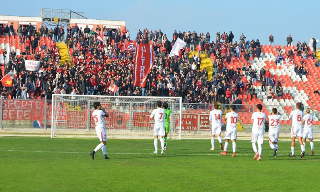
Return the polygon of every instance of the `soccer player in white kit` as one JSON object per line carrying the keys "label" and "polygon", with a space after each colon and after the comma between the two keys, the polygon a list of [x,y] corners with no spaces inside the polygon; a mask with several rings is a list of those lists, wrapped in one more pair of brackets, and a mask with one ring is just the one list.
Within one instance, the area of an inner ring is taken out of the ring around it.
{"label": "soccer player in white kit", "polygon": [[231,111],[225,115],[226,123],[227,121],[225,136],[225,142],[224,151],[220,153],[222,154],[220,155],[227,155],[227,151],[228,145],[230,139],[232,140],[232,144],[233,152],[232,157],[235,157],[236,147],[237,129],[237,124],[239,117],[238,113],[235,112],[235,106],[233,105],[230,106]]}
{"label": "soccer player in white kit", "polygon": [[302,128],[302,124],[303,112],[300,110],[302,105],[301,103],[297,103],[296,105],[296,109],[291,112],[289,116],[289,119],[292,119],[291,138],[292,142],[291,147],[291,152],[289,155],[290,157],[294,157],[295,143],[295,139],[297,136],[301,147],[301,158],[303,158],[305,154],[305,151],[304,146],[302,140],[302,132],[303,132]]}
{"label": "soccer player in white kit", "polygon": [[95,110],[93,111],[92,116],[93,119],[95,123],[95,127],[96,133],[101,143],[97,145],[95,149],[91,152],[90,153],[91,156],[93,160],[95,155],[95,154],[98,150],[102,148],[103,156],[104,154],[104,159],[109,159],[109,157],[107,157],[106,150],[106,143],[107,137],[105,123],[104,117],[109,117],[109,116],[105,111],[105,109],[101,106],[100,102],[94,102],[93,106]]}
{"label": "soccer player in white kit", "polygon": [[314,150],[313,137],[313,117],[310,113],[310,108],[308,108],[306,109],[306,113],[303,117],[302,124],[304,124],[303,135],[303,140],[304,150],[305,148],[306,139],[308,138],[310,143],[311,151],[311,156],[315,155],[314,154]]}
{"label": "soccer player in white kit", "polygon": [[[252,134],[252,146],[255,153],[254,160],[255,160],[261,161],[262,147],[264,135],[264,129],[266,118],[265,112],[264,114],[262,111],[262,106],[261,104],[257,104],[257,107],[258,111],[253,113],[251,119],[252,121],[253,119]],[[258,149],[257,151],[256,143],[258,143]]]}
{"label": "soccer player in white kit", "polygon": [[157,154],[158,152],[158,137],[160,138],[161,148],[161,152],[162,156],[164,153],[164,149],[165,145],[164,141],[165,131],[164,121],[165,111],[162,107],[161,109],[162,103],[163,102],[159,101],[157,103],[157,109],[156,109],[151,113],[150,118],[151,119],[155,118],[154,119],[155,121],[153,135],[154,133],[154,145],[155,149],[154,153]]}
{"label": "soccer player in white kit", "polygon": [[215,151],[214,140],[216,134],[218,136],[218,140],[220,145],[220,149],[223,149],[222,140],[220,136],[221,136],[221,128],[222,122],[221,124],[222,115],[222,111],[218,109],[219,107],[219,106],[216,102],[214,105],[214,110],[211,111],[209,117],[209,121],[210,121],[212,125],[212,128],[211,133],[212,131],[211,138],[211,144],[212,146],[210,150]]}
{"label": "soccer player in white kit", "polygon": [[269,121],[269,143],[272,150],[273,148],[274,152],[274,157],[276,157],[277,156],[278,146],[277,144],[279,135],[280,127],[280,122],[281,116],[279,112],[278,112],[276,108],[273,108],[271,113],[268,117]]}

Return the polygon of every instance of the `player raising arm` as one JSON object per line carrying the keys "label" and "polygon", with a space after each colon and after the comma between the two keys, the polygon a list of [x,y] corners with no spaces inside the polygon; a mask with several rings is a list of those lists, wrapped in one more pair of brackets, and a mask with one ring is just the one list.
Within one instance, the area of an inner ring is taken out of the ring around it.
{"label": "player raising arm", "polygon": [[227,151],[228,145],[230,139],[232,140],[232,144],[233,152],[232,157],[235,157],[236,147],[237,129],[237,124],[239,117],[239,116],[235,111],[235,106],[233,105],[230,106],[231,111],[225,115],[225,119],[227,123],[226,128],[225,138],[225,142],[224,151],[220,153],[222,154],[220,155],[227,155]]}
{"label": "player raising arm", "polygon": [[304,146],[302,140],[302,122],[303,112],[300,110],[302,105],[301,103],[297,103],[296,105],[296,109],[291,112],[289,116],[289,119],[292,119],[291,138],[292,143],[291,146],[291,152],[289,155],[290,157],[294,157],[295,143],[295,139],[297,136],[301,147],[301,158],[303,158],[305,154],[305,151]]}
{"label": "player raising arm", "polygon": [[109,157],[107,157],[106,150],[106,143],[107,137],[105,123],[104,117],[109,117],[109,116],[102,107],[100,103],[101,102],[95,102],[93,105],[94,109],[95,109],[92,114],[93,119],[95,123],[95,127],[96,133],[101,143],[97,145],[97,146],[90,154],[93,160],[94,158],[94,156],[97,151],[102,148],[103,156],[104,154],[104,159],[109,159]]}
{"label": "player raising arm", "polygon": [[310,108],[308,108],[306,109],[306,113],[303,117],[302,124],[304,124],[303,135],[303,140],[304,150],[305,148],[306,139],[308,138],[310,143],[311,151],[311,156],[315,155],[314,154],[314,150],[313,137],[313,117],[310,113]]}
{"label": "player raising arm", "polygon": [[278,112],[276,108],[273,108],[271,113],[268,117],[269,121],[269,141],[270,147],[274,150],[274,154],[272,154],[276,157],[277,155],[278,147],[277,143],[279,135],[280,127],[280,122],[281,116],[279,112]]}
{"label": "player raising arm", "polygon": [[157,154],[158,152],[158,137],[160,138],[161,146],[161,153],[163,156],[164,152],[164,141],[163,136],[165,136],[165,134],[164,119],[165,111],[162,107],[161,109],[162,103],[163,102],[159,101],[157,103],[157,109],[156,109],[151,113],[150,118],[151,119],[155,118],[153,119],[155,120],[154,129],[154,145],[155,149],[154,153]]}
{"label": "player raising arm", "polygon": [[[259,161],[261,160],[262,148],[264,133],[264,128],[266,117],[265,113],[262,112],[262,106],[263,105],[259,104],[257,106],[258,111],[253,113],[251,119],[253,120],[252,133],[252,146],[255,153],[254,160],[258,160]],[[258,143],[258,149],[257,151],[256,143]]]}
{"label": "player raising arm", "polygon": [[211,111],[209,117],[209,121],[211,122],[212,128],[211,133],[212,131],[211,138],[211,144],[212,146],[210,150],[215,151],[214,140],[216,134],[218,136],[218,140],[220,145],[220,149],[223,149],[222,140],[220,136],[221,134],[221,127],[222,123],[221,122],[222,116],[222,112],[223,111],[219,110],[219,106],[218,103],[215,103],[214,106],[214,110]]}

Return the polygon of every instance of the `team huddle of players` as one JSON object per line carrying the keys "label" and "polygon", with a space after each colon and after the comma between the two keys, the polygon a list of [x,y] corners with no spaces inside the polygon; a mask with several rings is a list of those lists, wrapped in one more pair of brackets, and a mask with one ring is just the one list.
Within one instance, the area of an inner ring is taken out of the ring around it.
{"label": "team huddle of players", "polygon": [[[252,114],[251,120],[253,121],[252,130],[252,146],[254,153],[255,151],[254,160],[260,161],[261,159],[263,139],[264,137],[264,129],[266,121],[270,122],[269,123],[269,142],[270,146],[274,151],[273,155],[277,157],[278,146],[277,144],[279,135],[281,115],[279,113],[276,108],[273,108],[271,113],[268,117],[268,121],[266,115],[262,111],[262,105],[258,103],[257,107],[257,111]],[[311,155],[315,154],[314,153],[313,136],[313,125],[312,127],[313,118],[310,113],[310,109],[306,109],[306,113],[305,116],[302,110],[301,112],[301,103],[296,103],[296,109],[290,113],[289,119],[292,119],[291,138],[292,143],[291,146],[291,152],[289,155],[290,157],[294,157],[295,145],[295,141],[296,137],[297,137],[301,147],[301,158],[303,158],[305,154],[305,144],[307,137],[310,143],[311,149]],[[233,150],[232,157],[236,157],[236,149],[237,127],[239,116],[235,111],[235,106],[231,105],[231,111],[225,115],[226,124],[225,141],[224,151],[220,155],[227,155],[227,151],[228,145],[230,138],[232,141],[232,148]],[[223,113],[219,108],[219,104],[214,104],[214,109],[210,112],[209,119],[212,125],[212,130],[211,143],[212,147],[210,150],[215,150],[214,140],[217,135],[221,150],[223,148],[221,136],[221,129]],[[304,123],[304,127],[302,127]]]}

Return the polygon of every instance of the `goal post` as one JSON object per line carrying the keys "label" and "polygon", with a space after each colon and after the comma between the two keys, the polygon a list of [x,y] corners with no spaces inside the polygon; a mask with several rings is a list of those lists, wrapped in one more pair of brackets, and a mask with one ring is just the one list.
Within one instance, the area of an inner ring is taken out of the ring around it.
{"label": "goal post", "polygon": [[153,132],[154,120],[150,120],[149,116],[153,110],[157,108],[156,103],[158,101],[167,102],[171,110],[170,121],[170,127],[168,135],[168,138],[175,139],[181,139],[182,103],[182,97],[153,97],[131,96],[114,96],[92,95],[80,95],[58,94],[53,94],[52,99],[51,130],[51,138],[58,137],[91,137],[96,135],[95,130],[95,126],[91,115],[93,111],[93,102],[100,102],[110,116],[110,118],[105,118],[107,132],[108,138],[139,139],[148,139],[152,138]]}

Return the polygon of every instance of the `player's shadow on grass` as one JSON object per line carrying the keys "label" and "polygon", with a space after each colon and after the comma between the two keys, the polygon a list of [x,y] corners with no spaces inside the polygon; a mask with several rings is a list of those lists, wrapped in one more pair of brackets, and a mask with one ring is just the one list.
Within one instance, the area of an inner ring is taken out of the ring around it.
{"label": "player's shadow on grass", "polygon": [[[268,160],[275,161],[284,161],[282,160],[287,161],[289,160],[294,161],[310,161],[319,160],[319,158],[310,158],[312,159],[308,158],[304,157],[305,158],[301,158],[298,156],[294,157],[284,156],[278,156],[275,158],[271,158]],[[316,155],[312,156],[315,157],[315,156]]]}

